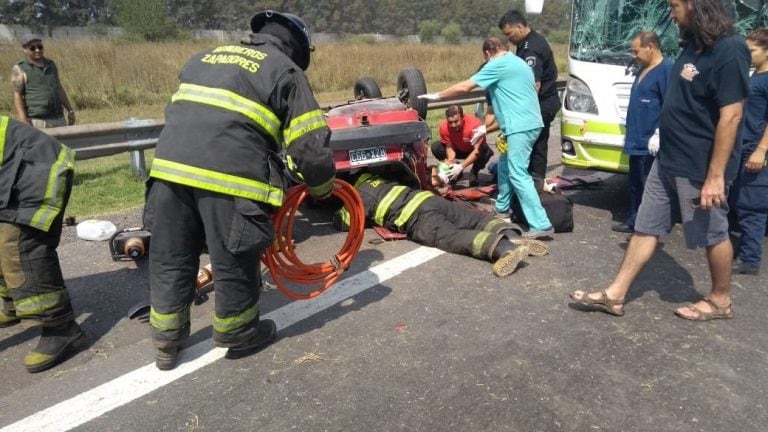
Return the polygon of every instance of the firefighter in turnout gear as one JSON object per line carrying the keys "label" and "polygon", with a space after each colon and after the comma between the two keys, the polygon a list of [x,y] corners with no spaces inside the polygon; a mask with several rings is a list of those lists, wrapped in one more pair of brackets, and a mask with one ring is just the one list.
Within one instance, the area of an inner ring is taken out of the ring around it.
{"label": "firefighter in turnout gear", "polygon": [[60,240],[64,212],[73,183],[74,152],[42,132],[5,116],[0,116],[0,228],[0,295],[3,305],[0,315],[0,327],[14,326],[24,318],[42,326],[42,333],[38,345],[23,359],[28,372],[35,373],[48,369],[63,359],[68,348],[84,333],[75,321],[75,316],[65,284],[56,250]]}
{"label": "firefighter in turnout gear", "polygon": [[306,184],[312,197],[323,198],[331,194],[336,176],[329,143],[330,131],[304,73],[309,64],[312,47],[307,25],[296,15],[265,10],[251,19],[252,34],[239,44],[220,46],[193,56],[180,72],[180,86],[166,109],[166,124],[160,136],[151,171],[144,222],[152,232],[152,250],[150,254],[150,322],[156,349],[156,366],[162,370],[175,368],[180,346],[190,333],[190,312],[201,250],[207,246],[214,275],[215,309],[213,320],[213,338],[216,345],[228,348],[226,358],[238,358],[255,353],[273,341],[276,336],[275,322],[259,319],[260,257],[275,236],[270,216],[283,204],[285,168]]}
{"label": "firefighter in turnout gear", "polygon": [[[367,221],[390,230],[406,234],[408,239],[426,246],[435,247],[448,252],[465,255],[493,262],[493,273],[501,278],[512,274],[527,255],[543,256],[549,252],[548,246],[540,241],[519,238],[520,227],[498,218],[491,214],[477,211],[462,203],[447,200],[427,191],[417,191],[366,171],[354,183],[363,200]],[[334,224],[341,232],[349,229],[349,212],[343,208],[334,214]]]}

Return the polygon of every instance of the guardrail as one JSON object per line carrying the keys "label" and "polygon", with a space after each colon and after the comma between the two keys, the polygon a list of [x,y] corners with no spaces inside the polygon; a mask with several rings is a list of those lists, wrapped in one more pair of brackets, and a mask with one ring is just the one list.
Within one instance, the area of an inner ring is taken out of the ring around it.
{"label": "guardrail", "polygon": [[[76,160],[83,160],[97,158],[127,152],[130,156],[132,174],[145,179],[147,173],[144,150],[154,148],[165,123],[164,119],[151,119],[147,120],[131,119],[121,122],[78,125],[46,129],[46,133],[55,138],[76,151]],[[451,105],[485,104],[485,91],[478,90],[470,92],[463,96],[429,103],[428,110],[444,108]],[[564,89],[565,82],[560,80],[557,84],[560,92]],[[478,106],[478,110],[482,110],[482,106]]]}

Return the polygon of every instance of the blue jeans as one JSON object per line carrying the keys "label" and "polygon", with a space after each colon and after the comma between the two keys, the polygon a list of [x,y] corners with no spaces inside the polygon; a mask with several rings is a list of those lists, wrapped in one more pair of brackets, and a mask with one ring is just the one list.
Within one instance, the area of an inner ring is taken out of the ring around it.
{"label": "blue jeans", "polygon": [[768,168],[763,168],[759,173],[749,173],[744,170],[744,165],[752,151],[744,151],[742,155],[742,162],[738,176],[732,189],[734,196],[736,214],[741,235],[735,255],[738,260],[746,264],[759,267],[761,263],[763,243],[766,232],[766,222],[768,218]]}
{"label": "blue jeans", "polygon": [[629,213],[625,224],[629,227],[634,229],[635,222],[642,198],[646,181],[655,157],[648,155],[629,155],[629,174],[630,204]]}
{"label": "blue jeans", "polygon": [[498,176],[497,180],[498,192],[496,204],[496,210],[500,212],[506,212],[510,209],[512,194],[517,195],[530,230],[546,230],[552,227],[541,202],[528,169],[532,147],[538,136],[541,128],[536,128],[530,130],[511,134],[506,136],[507,142],[507,152],[500,155],[498,166]]}

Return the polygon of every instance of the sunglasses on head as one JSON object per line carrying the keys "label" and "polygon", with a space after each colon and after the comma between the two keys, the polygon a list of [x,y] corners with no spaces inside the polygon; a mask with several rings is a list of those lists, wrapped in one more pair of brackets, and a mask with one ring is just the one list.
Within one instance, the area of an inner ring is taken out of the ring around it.
{"label": "sunglasses on head", "polygon": [[28,46],[28,49],[32,51],[38,51],[43,50],[43,45],[41,44],[33,44]]}

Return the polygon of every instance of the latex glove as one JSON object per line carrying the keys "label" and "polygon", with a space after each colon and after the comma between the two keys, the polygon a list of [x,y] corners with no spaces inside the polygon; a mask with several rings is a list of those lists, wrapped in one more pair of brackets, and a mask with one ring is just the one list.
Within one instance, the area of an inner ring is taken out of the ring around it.
{"label": "latex glove", "polygon": [[440,99],[439,93],[426,93],[428,94],[423,94],[418,96],[418,99],[421,99],[429,101],[439,101]]}
{"label": "latex glove", "polygon": [[448,179],[452,181],[460,176],[463,171],[463,167],[461,164],[457,163],[451,166],[450,170],[447,175]]}
{"label": "latex glove", "polygon": [[486,135],[486,125],[482,125],[472,130],[472,136],[470,141],[473,146],[482,138]]}
{"label": "latex glove", "polygon": [[437,174],[439,179],[441,183],[441,185],[445,185],[449,184],[449,173],[441,172]]}
{"label": "latex glove", "polygon": [[654,134],[650,138],[648,144],[648,151],[651,156],[656,156],[659,150],[660,146],[659,132],[657,128]]}

